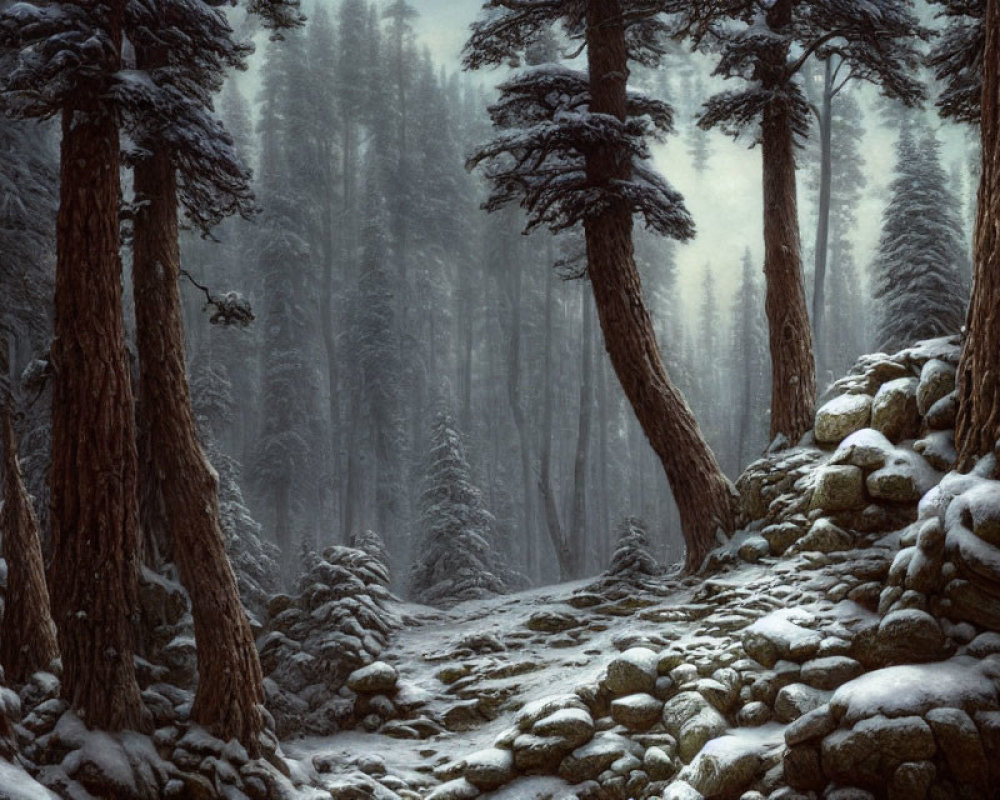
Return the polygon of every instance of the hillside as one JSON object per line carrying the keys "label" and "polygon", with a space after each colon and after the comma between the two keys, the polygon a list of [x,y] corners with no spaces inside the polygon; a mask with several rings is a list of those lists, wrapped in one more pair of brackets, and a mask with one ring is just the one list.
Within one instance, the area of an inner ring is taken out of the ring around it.
{"label": "hillside", "polygon": [[753,463],[738,481],[744,517],[741,532],[713,552],[702,575],[682,578],[654,565],[637,530],[625,535],[609,572],[597,579],[460,604],[448,612],[402,603],[391,595],[376,541],[366,551],[332,547],[305,577],[296,596],[275,596],[259,638],[269,700],[289,770],[267,767],[171,717],[171,705],[182,711],[193,666],[183,600],[168,582],[148,583],[143,597],[166,614],[159,652],[144,669],[145,698],[158,720],[154,736],[86,734],[41,673],[19,698],[6,691],[4,709],[15,718],[22,763],[41,783],[11,765],[3,766],[0,797],[11,798],[61,797],[394,798],[461,800],[468,798],[646,798],[748,800],[811,797],[996,798],[1000,766],[1000,490],[988,458],[970,476],[951,473],[956,341],[934,340],[898,354],[869,356],[835,386],[804,443]]}

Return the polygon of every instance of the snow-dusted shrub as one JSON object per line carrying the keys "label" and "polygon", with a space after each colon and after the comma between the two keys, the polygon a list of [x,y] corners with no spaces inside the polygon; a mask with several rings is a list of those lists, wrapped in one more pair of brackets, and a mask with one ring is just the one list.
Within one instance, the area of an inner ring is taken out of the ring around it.
{"label": "snow-dusted shrub", "polygon": [[387,567],[379,557],[360,549],[335,546],[326,549],[311,569],[300,578],[296,596],[278,594],[269,603],[267,631],[258,641],[264,673],[268,707],[275,719],[279,737],[301,733],[327,733],[352,724],[354,719],[353,695],[343,687],[349,674],[357,669],[375,661],[388,642],[391,632],[402,623],[390,604],[393,598],[388,589],[390,576]]}
{"label": "snow-dusted shrub", "polygon": [[636,577],[655,577],[663,572],[649,551],[650,545],[644,524],[639,518],[629,516],[623,519],[618,528],[618,539],[607,574],[609,576],[624,579]]}

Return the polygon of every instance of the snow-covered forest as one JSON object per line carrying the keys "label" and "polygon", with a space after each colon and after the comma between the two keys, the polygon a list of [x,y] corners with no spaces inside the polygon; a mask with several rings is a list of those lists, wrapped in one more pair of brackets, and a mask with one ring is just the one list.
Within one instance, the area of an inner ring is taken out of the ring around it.
{"label": "snow-covered forest", "polygon": [[705,0],[100,0],[0,0],[0,799],[544,799],[999,798],[1000,772],[1000,0]]}

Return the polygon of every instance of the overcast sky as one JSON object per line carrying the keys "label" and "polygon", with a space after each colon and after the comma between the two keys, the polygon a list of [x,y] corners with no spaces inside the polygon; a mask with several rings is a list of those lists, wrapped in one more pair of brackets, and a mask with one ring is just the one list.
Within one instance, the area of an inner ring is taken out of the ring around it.
{"label": "overcast sky", "polygon": [[[691,167],[682,136],[676,136],[656,151],[656,165],[684,196],[697,227],[697,239],[677,249],[682,291],[689,307],[697,307],[704,265],[711,264],[719,283],[722,302],[735,287],[744,250],[749,247],[759,268],[763,256],[760,152],[712,132],[709,168],[700,175]],[[865,169],[869,184],[858,214],[859,223],[856,239],[858,263],[866,268],[877,245],[885,192],[892,177],[894,133],[874,124],[871,120],[864,145]],[[420,13],[415,25],[419,38],[429,46],[437,59],[449,68],[459,68],[459,55],[469,27],[481,7],[480,0],[410,0]],[[934,121],[946,142],[945,169],[950,171],[954,163],[964,164],[964,131]],[[804,258],[811,258],[813,233],[810,209],[813,198],[809,195],[800,171],[800,201]],[[862,94],[866,106],[874,97],[874,91],[867,89]],[[481,74],[485,83],[494,79],[487,70]]]}

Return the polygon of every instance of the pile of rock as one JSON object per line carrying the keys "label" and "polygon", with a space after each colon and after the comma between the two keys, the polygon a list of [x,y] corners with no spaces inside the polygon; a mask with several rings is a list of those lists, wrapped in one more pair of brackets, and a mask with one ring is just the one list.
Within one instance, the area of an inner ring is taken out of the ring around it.
{"label": "pile of rock", "polygon": [[277,754],[277,741],[272,739],[264,742],[271,759],[250,759],[245,749],[234,740],[227,743],[213,737],[198,726],[163,726],[151,737],[128,731],[116,734],[89,730],[61,699],[52,699],[38,707],[22,721],[22,728],[33,736],[23,750],[23,758],[29,761],[37,781],[63,798],[101,797],[119,800],[159,800],[165,797],[192,800],[290,800],[301,795]]}
{"label": "pile of rock", "polygon": [[376,716],[383,721],[396,715],[388,699],[357,703],[358,694],[348,686],[349,675],[375,662],[387,644],[390,634],[402,623],[393,608],[387,564],[364,550],[331,546],[301,580],[297,596],[277,595],[269,603],[267,629],[258,642],[265,679],[268,710],[274,715],[279,737],[309,733],[328,734],[368,718],[367,726],[375,725]]}
{"label": "pile of rock", "polygon": [[834,384],[831,391],[835,396],[817,410],[814,432],[799,448],[766,457],[750,466],[738,481],[744,524],[756,535],[741,540],[741,557],[752,562],[766,555],[779,556],[790,550],[827,553],[845,551],[865,542],[865,535],[897,530],[917,518],[917,503],[955,462],[955,451],[952,430],[956,410],[955,373],[960,348],[956,339],[932,340],[889,357],[884,354],[862,357],[850,375]]}
{"label": "pile of rock", "polygon": [[901,609],[918,609],[945,620],[951,633],[958,639],[968,641],[980,630],[1000,631],[1000,482],[982,476],[993,471],[993,458],[984,460],[971,475],[950,474],[921,502],[920,521],[903,533],[900,540],[903,547],[895,558],[881,601],[881,611],[895,612]]}
{"label": "pile of rock", "polygon": [[144,690],[144,699],[153,712],[157,724],[166,724],[174,720],[170,687],[193,691],[197,680],[197,651],[187,593],[179,582],[144,567],[140,574],[139,595],[143,637],[140,646],[140,655],[136,660],[138,681]]}
{"label": "pile of rock", "polygon": [[842,686],[828,702],[800,718],[785,730],[784,776],[790,788],[819,791],[830,785],[866,791],[852,796],[918,799],[930,798],[986,798],[995,796],[995,787],[1000,779],[1000,712],[997,683],[1000,673],[1000,642],[984,640],[970,650],[978,655],[959,656],[944,664],[895,666],[873,671]]}

